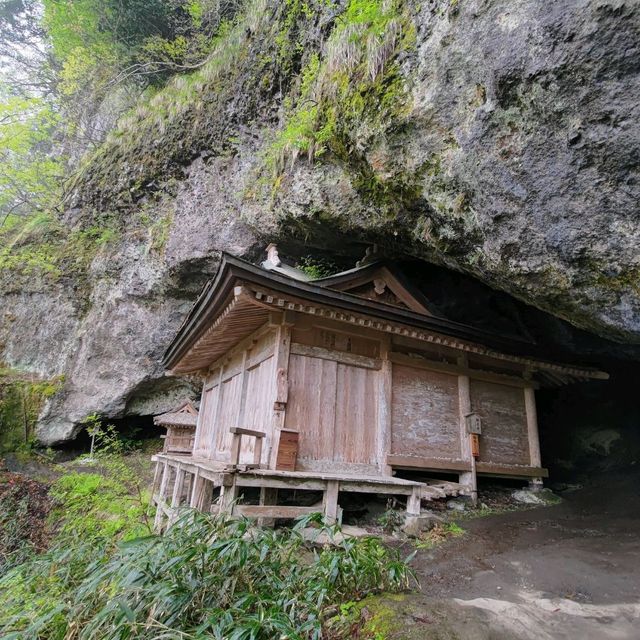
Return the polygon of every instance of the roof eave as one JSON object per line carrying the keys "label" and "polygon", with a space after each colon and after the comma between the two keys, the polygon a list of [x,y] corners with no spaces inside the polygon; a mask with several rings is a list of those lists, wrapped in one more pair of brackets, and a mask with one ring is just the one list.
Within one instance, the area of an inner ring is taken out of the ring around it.
{"label": "roof eave", "polygon": [[[485,331],[437,317],[429,316],[358,297],[354,295],[326,288],[314,282],[295,281],[272,271],[267,271],[225,253],[216,275],[205,288],[182,324],[164,356],[163,363],[167,369],[175,369],[183,357],[202,335],[210,324],[227,305],[233,294],[233,289],[239,280],[272,288],[284,293],[307,296],[348,311],[371,314],[393,322],[400,322],[465,340],[471,340],[505,353],[525,354],[533,358],[554,362],[547,354],[543,354],[534,343]],[[606,373],[579,367],[599,378],[607,377]],[[366,267],[382,266],[383,262],[377,262]]]}

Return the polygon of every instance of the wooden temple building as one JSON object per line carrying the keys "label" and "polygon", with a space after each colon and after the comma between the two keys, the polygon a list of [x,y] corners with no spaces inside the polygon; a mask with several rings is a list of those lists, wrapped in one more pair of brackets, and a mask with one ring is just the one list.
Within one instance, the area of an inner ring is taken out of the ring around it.
{"label": "wooden temple building", "polygon": [[[167,351],[164,363],[174,375],[199,374],[204,382],[197,421],[190,446],[172,449],[168,440],[166,450],[155,456],[154,499],[157,505],[156,528],[160,530],[175,518],[182,505],[204,510],[220,510],[261,519],[296,517],[320,509],[329,523],[340,518],[340,492],[375,493],[406,497],[407,515],[416,517],[423,501],[446,495],[475,492],[477,475],[519,478],[540,484],[547,473],[540,459],[535,389],[606,377],[605,372],[557,363],[536,355],[536,345],[450,321],[437,315],[425,294],[412,286],[391,262],[373,261],[334,276],[311,280],[302,272],[281,263],[275,247],[271,245],[268,260],[259,267],[228,255],[224,255],[217,276],[205,287]],[[279,504],[278,491],[293,490],[322,492],[322,507]],[[258,504],[243,503],[242,497],[248,488],[259,490]],[[170,422],[186,408],[158,421],[175,428]],[[185,419],[196,424],[194,408]],[[436,480],[447,475],[452,481]]]}

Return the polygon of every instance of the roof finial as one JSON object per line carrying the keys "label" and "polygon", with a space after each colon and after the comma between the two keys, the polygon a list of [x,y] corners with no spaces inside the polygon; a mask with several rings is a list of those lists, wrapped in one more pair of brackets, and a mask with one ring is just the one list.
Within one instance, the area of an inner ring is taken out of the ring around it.
{"label": "roof finial", "polygon": [[366,248],[365,255],[361,260],[356,263],[356,267],[361,267],[376,261],[379,257],[377,244],[374,244]]}
{"label": "roof finial", "polygon": [[278,251],[277,244],[272,243],[267,246],[266,252],[267,250],[267,261],[271,266],[276,267],[280,266],[281,262]]}

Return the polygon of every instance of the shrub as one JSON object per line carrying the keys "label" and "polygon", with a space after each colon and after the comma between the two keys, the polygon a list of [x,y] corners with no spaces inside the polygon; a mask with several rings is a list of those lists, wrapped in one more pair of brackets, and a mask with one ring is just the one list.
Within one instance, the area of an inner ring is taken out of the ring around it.
{"label": "shrub", "polygon": [[45,523],[50,507],[50,499],[47,494],[48,487],[42,483],[31,480],[17,474],[9,473],[0,475],[0,575],[11,568],[31,558],[33,554],[44,549],[48,542],[48,534]]}
{"label": "shrub", "polygon": [[[90,562],[84,544],[73,550],[58,548],[0,580],[0,590],[5,592],[5,606],[0,614],[0,634],[5,640],[56,639],[68,638],[113,640],[127,638],[209,638],[230,640],[321,639],[323,623],[340,602],[355,600],[383,590],[400,590],[408,587],[413,575],[406,562],[374,538],[350,539],[335,536],[335,545],[315,548],[304,542],[302,531],[316,516],[301,519],[291,530],[253,529],[248,521],[188,511],[164,536],[150,536],[122,543],[112,555],[95,549]],[[318,532],[334,536],[336,529],[321,528]]]}

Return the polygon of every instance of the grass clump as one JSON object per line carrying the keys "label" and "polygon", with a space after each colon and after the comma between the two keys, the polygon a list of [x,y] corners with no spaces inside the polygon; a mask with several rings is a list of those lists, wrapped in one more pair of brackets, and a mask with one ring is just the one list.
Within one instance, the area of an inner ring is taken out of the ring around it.
{"label": "grass clump", "polygon": [[415,545],[417,549],[431,549],[440,544],[447,541],[448,539],[462,536],[466,531],[456,523],[438,523],[431,529],[420,536]]}
{"label": "grass clump", "polygon": [[60,538],[70,540],[76,537],[88,542],[92,541],[99,544],[105,541],[116,541],[120,539],[130,539],[150,533],[149,495],[143,495],[141,499],[130,491],[125,482],[114,474],[104,475],[97,473],[80,473],[74,472],[60,477],[53,485],[50,492],[58,505],[53,511],[51,520],[58,523],[58,534]]}
{"label": "grass clump", "polygon": [[51,284],[66,278],[78,279],[83,277],[91,261],[100,250],[106,246],[114,244],[120,238],[120,232],[114,220],[107,217],[85,228],[70,229],[60,222],[53,214],[43,213],[24,218],[16,216],[12,217],[9,222],[0,228],[0,282],[7,287],[32,287],[40,281]]}
{"label": "grass clump", "polygon": [[[37,561],[12,572],[0,580],[0,588],[5,594],[5,605],[0,617],[0,631],[6,640],[57,639],[69,638],[115,640],[125,638],[201,638],[271,640],[275,638],[320,639],[327,615],[341,602],[359,599],[385,589],[395,591],[407,588],[413,576],[406,562],[374,539],[336,539],[337,545],[314,549],[305,543],[302,532],[315,517],[304,518],[289,530],[255,529],[247,521],[189,511],[163,536],[148,536],[121,543],[111,555],[102,550],[89,554],[82,543],[74,548],[55,548]],[[46,585],[52,595],[42,590]]]}
{"label": "grass clump", "polygon": [[350,0],[338,18],[321,54],[315,53],[310,55],[301,73],[297,98],[289,97],[285,105],[288,112],[285,126],[277,135],[267,154],[267,162],[276,176],[284,170],[287,162],[294,163],[300,155],[306,155],[309,161],[329,151],[340,157],[348,157],[353,151],[353,132],[366,123],[371,132],[382,131],[388,122],[404,108],[405,90],[396,59],[399,52],[409,47],[414,37],[414,29],[408,17],[404,15],[400,3],[394,0]]}

